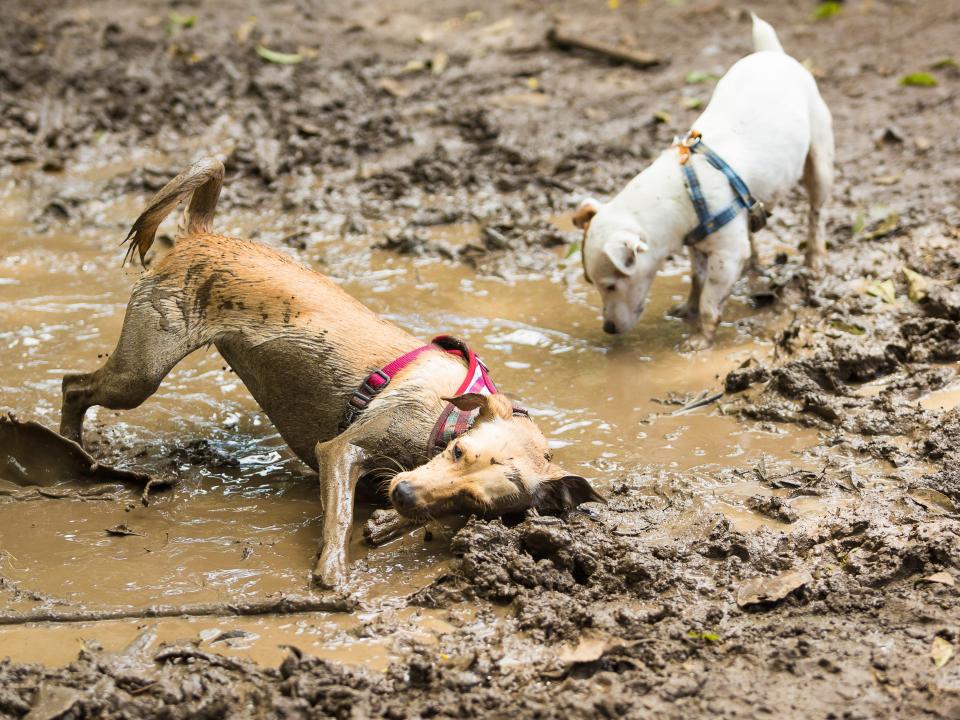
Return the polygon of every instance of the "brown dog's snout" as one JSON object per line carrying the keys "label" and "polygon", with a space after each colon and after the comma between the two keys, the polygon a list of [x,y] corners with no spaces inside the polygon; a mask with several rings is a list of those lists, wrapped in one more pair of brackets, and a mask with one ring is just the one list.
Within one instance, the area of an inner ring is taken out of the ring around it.
{"label": "brown dog's snout", "polygon": [[411,511],[415,508],[417,503],[415,490],[409,481],[404,480],[397,483],[390,494],[390,498],[391,502],[397,510],[402,513]]}

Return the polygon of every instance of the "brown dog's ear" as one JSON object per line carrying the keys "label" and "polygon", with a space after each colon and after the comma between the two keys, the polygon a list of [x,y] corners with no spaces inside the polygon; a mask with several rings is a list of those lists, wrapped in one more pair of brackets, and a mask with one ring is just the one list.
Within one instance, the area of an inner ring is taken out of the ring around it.
{"label": "brown dog's ear", "polygon": [[595,502],[606,503],[605,499],[595,491],[585,478],[575,475],[562,475],[546,478],[537,485],[532,494],[532,506],[542,514],[549,514],[553,515],[565,513],[585,502]]}
{"label": "brown dog's ear", "polygon": [[591,220],[601,207],[599,202],[591,198],[587,198],[580,203],[572,218],[572,221],[575,227],[586,230]]}
{"label": "brown dog's ear", "polygon": [[500,394],[488,395],[481,393],[467,393],[459,396],[443,399],[451,403],[460,410],[468,412],[480,408],[480,413],[477,419],[477,423],[491,420],[495,418],[510,419],[513,414],[513,403],[504,395]]}

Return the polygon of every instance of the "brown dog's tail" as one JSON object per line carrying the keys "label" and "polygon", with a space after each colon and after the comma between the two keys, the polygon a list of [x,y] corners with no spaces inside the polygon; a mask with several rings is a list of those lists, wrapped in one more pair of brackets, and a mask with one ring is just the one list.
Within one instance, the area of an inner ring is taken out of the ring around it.
{"label": "brown dog's tail", "polygon": [[146,209],[137,219],[123,242],[129,244],[123,262],[124,266],[137,250],[142,264],[146,253],[153,243],[157,229],[165,217],[188,196],[193,194],[186,212],[185,234],[206,233],[211,232],[213,217],[221,189],[224,175],[224,167],[221,161],[215,158],[205,158],[187,168],[165,186],[154,196]]}

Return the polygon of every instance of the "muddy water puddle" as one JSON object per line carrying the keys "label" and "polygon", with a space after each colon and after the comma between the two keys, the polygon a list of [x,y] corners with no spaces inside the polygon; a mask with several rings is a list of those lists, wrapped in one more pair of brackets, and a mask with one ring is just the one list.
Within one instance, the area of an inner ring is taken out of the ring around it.
{"label": "muddy water puddle", "polygon": [[[663,314],[687,293],[688,280],[680,270],[659,277],[644,320],[628,337],[609,337],[601,331],[595,291],[580,280],[578,262],[560,260],[551,276],[527,275],[509,280],[477,277],[471,270],[442,261],[401,257],[330,237],[307,249],[303,257],[342,282],[349,292],[422,339],[447,332],[465,338],[487,362],[499,387],[525,405],[540,424],[564,467],[589,477],[602,492],[622,478],[640,476],[668,485],[682,475],[699,500],[698,510],[725,512],[739,529],[783,526],[745,508],[747,496],[770,493],[753,480],[722,481],[718,470],[763,462],[774,471],[817,466],[802,454],[819,442],[813,431],[737,423],[712,405],[678,413],[684,402],[720,391],[724,374],[751,356],[768,354],[769,345],[725,326],[715,350],[688,358],[675,353],[687,327]],[[97,457],[180,480],[175,490],[156,495],[146,508],[134,493],[120,489],[117,500],[48,499],[21,504],[0,500],[0,574],[9,585],[0,589],[0,607],[23,607],[12,587],[33,594],[36,602],[96,608],[237,600],[304,591],[322,529],[315,477],[286,448],[278,434],[213,348],[188,357],[141,408],[120,413],[97,407],[88,414],[87,446]],[[24,188],[8,178],[0,187],[0,368],[0,407],[55,428],[58,422],[62,374],[95,369],[114,347],[136,271],[121,271],[118,244],[143,201],[136,196],[98,205],[93,226],[51,222],[48,233],[35,234]],[[364,605],[357,615],[315,613],[303,616],[149,621],[166,641],[190,636],[214,649],[276,665],[287,643],[316,655],[374,667],[386,665],[405,637],[364,638],[358,627],[381,612],[402,613],[402,633],[418,639],[442,634],[451,622],[469,622],[464,610],[428,612],[402,609],[403,599],[446,569],[449,530],[426,542],[420,530],[373,551],[361,545],[359,522],[354,533],[352,588]],[[116,650],[130,641],[146,621],[113,621],[95,624],[0,627],[0,657],[61,665],[92,641]],[[218,226],[231,233],[274,237],[264,225],[284,218],[224,212]],[[829,510],[829,501],[804,499],[796,508],[810,518]],[[476,229],[454,226],[434,231],[454,243]],[[136,534],[118,537],[105,532],[122,523]],[[735,305],[731,317],[753,312]],[[236,637],[210,642],[234,630]]]}

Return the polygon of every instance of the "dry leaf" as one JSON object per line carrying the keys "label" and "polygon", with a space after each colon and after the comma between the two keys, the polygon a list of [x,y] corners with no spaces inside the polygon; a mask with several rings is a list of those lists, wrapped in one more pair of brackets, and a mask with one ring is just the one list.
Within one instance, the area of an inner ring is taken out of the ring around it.
{"label": "dry leaf", "polygon": [[602,633],[584,633],[575,645],[565,645],[561,647],[556,657],[561,663],[569,665],[581,663],[588,663],[599,659],[613,649],[633,646],[635,643]]}
{"label": "dry leaf", "polygon": [[930,651],[930,654],[936,668],[942,667],[950,660],[954,653],[954,649],[951,643],[942,637],[938,636],[934,638]]}
{"label": "dry leaf", "polygon": [[245,43],[250,37],[257,23],[257,18],[254,16],[250,16],[234,30],[234,37],[238,43]]}
{"label": "dry leaf", "polygon": [[953,587],[955,586],[955,581],[950,572],[943,571],[931,575],[922,579],[920,582],[943,584]]}
{"label": "dry leaf", "polygon": [[895,303],[896,299],[896,288],[892,281],[888,279],[883,281],[875,280],[868,285],[865,291],[868,295],[878,297],[886,303],[891,304]]}
{"label": "dry leaf", "polygon": [[930,488],[922,487],[910,489],[909,497],[928,510],[939,514],[944,512],[951,513],[956,512],[956,507],[950,498],[944,494]]}
{"label": "dry leaf", "polygon": [[874,184],[881,185],[892,185],[896,184],[901,180],[902,176],[901,174],[892,174],[890,175],[885,175],[874,177],[873,180]]}
{"label": "dry leaf", "polygon": [[752,578],[744,582],[739,589],[736,602],[742,607],[756,604],[779,601],[795,590],[807,584],[812,581],[812,577],[807,570],[793,570],[771,577]]}
{"label": "dry leaf", "polygon": [[902,270],[908,284],[908,296],[911,301],[918,302],[924,299],[927,295],[930,282],[928,278],[908,268],[904,267]]}
{"label": "dry leaf", "polygon": [[431,58],[431,70],[434,75],[438,75],[442,74],[449,64],[449,56],[444,51],[439,51]]}
{"label": "dry leaf", "polygon": [[410,90],[402,83],[392,78],[384,77],[379,80],[378,83],[381,88],[389,94],[397,98],[402,98],[407,96],[410,94]]}

